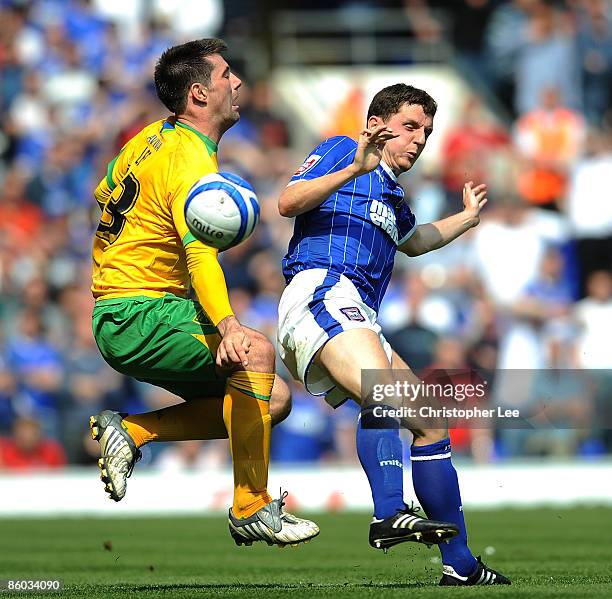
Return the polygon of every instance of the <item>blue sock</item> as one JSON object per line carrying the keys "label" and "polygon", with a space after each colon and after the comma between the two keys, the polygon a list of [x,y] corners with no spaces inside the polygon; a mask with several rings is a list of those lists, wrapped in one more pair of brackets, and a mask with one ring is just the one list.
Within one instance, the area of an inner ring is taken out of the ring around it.
{"label": "blue sock", "polygon": [[[373,408],[365,408],[361,413],[357,428],[356,441],[358,457],[367,476],[371,489],[374,506],[374,514],[376,518],[383,519],[392,516],[405,507],[403,496],[403,477],[402,444],[399,434],[399,424],[395,419],[375,417],[372,412]],[[376,407],[389,408],[381,405]]]}
{"label": "blue sock", "polygon": [[413,483],[416,495],[425,512],[430,519],[455,523],[459,529],[459,535],[450,540],[448,544],[443,543],[439,545],[442,556],[443,565],[451,565],[460,576],[468,576],[476,570],[477,562],[467,546],[467,535],[462,508],[457,474],[451,460],[451,452],[450,439],[446,438],[435,443],[424,446],[411,445],[411,458]]}

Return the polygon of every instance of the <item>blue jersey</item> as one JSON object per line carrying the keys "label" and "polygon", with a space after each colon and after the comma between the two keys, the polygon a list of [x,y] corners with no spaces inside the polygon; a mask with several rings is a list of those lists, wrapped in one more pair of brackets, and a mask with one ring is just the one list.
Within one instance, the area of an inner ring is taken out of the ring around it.
{"label": "blue jersey", "polygon": [[[315,208],[296,217],[293,236],[287,253],[283,260],[283,273],[288,284],[299,271],[316,268],[325,268],[331,273],[348,277],[358,290],[364,302],[377,312],[390,280],[397,247],[409,238],[416,228],[415,218],[405,200],[403,191],[392,171],[382,162],[378,168],[349,182]],[[326,140],[315,149],[291,179],[290,183],[317,178],[344,168],[353,162],[358,142],[348,137],[338,136]]]}

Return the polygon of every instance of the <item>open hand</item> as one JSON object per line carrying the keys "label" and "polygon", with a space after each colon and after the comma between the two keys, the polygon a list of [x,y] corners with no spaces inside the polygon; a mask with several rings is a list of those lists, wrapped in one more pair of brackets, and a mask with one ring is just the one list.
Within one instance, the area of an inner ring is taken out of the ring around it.
{"label": "open hand", "polygon": [[362,130],[358,140],[358,145],[353,163],[358,175],[361,175],[372,171],[378,167],[382,158],[382,151],[387,141],[399,136],[392,133],[392,130],[383,123],[372,128]]}
{"label": "open hand", "polygon": [[480,212],[487,202],[488,200],[486,197],[487,188],[486,184],[482,184],[475,186],[473,181],[469,181],[464,185],[463,192],[463,198],[464,212],[475,221],[473,226],[479,225],[480,219]]}

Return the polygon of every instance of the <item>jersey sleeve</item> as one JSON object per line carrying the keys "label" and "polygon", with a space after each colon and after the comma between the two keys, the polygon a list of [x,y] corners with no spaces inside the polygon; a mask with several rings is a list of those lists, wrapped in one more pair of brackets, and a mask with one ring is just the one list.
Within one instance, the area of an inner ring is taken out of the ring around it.
{"label": "jersey sleeve", "polygon": [[399,236],[398,246],[402,245],[405,242],[413,235],[417,226],[416,219],[405,199],[400,205],[396,215],[398,230],[398,238]]}
{"label": "jersey sleeve", "polygon": [[185,203],[190,189],[197,180],[194,176],[187,177],[184,172],[171,172],[171,187],[168,200],[174,224],[179,237],[184,247],[195,242],[199,243],[190,231],[187,225],[184,212]]}
{"label": "jersey sleeve", "polygon": [[337,136],[326,140],[314,149],[304,162],[297,170],[291,179],[288,185],[291,185],[300,181],[314,179],[344,168],[353,162],[357,144],[353,139],[343,136]]}
{"label": "jersey sleeve", "polygon": [[99,183],[94,192],[94,196],[101,210],[108,200],[112,192],[117,186],[121,178],[118,162],[122,163],[126,161],[127,154],[125,153],[126,147],[125,145],[114,158],[108,163],[107,167],[106,174]]}
{"label": "jersey sleeve", "polygon": [[223,271],[218,261],[218,251],[199,242],[191,244],[186,248],[187,264],[193,288],[200,303],[210,319],[215,326],[223,319],[234,314],[229,301],[227,287]]}

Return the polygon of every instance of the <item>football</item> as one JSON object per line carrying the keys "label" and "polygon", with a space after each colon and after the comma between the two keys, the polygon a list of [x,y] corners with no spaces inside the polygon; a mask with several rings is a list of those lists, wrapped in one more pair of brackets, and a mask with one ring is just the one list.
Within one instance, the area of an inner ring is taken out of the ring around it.
{"label": "football", "polygon": [[185,219],[190,232],[200,241],[221,251],[226,250],[246,240],[253,232],[259,220],[259,203],[253,187],[240,176],[230,173],[214,173],[200,179],[192,186],[185,203]]}

